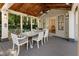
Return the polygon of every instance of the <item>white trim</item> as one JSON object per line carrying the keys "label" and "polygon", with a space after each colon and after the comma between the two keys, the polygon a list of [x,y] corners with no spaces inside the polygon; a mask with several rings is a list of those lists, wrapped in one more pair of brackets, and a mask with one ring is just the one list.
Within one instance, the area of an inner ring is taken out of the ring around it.
{"label": "white trim", "polygon": [[72,10],[74,13],[76,8],[79,4],[79,3],[74,3],[72,6],[71,12]]}
{"label": "white trim", "polygon": [[39,18],[35,18],[37,19],[37,23],[38,27],[36,28],[39,28]]}
{"label": "white trim", "polygon": [[14,3],[5,3],[1,9],[1,11],[5,11],[9,9],[13,4]]}
{"label": "white trim", "polygon": [[74,12],[73,11],[69,11],[69,38],[75,39],[75,19]]}
{"label": "white trim", "polygon": [[2,27],[1,31],[2,29],[2,33],[1,36],[2,34],[1,39],[8,38],[8,8],[9,8],[14,4],[12,3],[5,3],[1,9],[0,11],[2,12]]}
{"label": "white trim", "polygon": [[23,19],[21,14],[20,19],[20,20],[21,32],[22,34],[23,28]]}
{"label": "white trim", "polygon": [[31,17],[31,32],[33,28],[32,27],[32,21],[33,17]]}
{"label": "white trim", "polygon": [[8,10],[8,12],[14,14],[19,15],[26,16],[28,15],[20,12],[19,12],[12,10]]}
{"label": "white trim", "polygon": [[[8,10],[8,12],[14,14],[22,16],[26,16],[31,17],[31,31],[32,29],[32,19],[35,18],[39,21],[38,18],[39,17],[36,17],[29,15],[19,12],[12,10]],[[22,23],[21,25],[21,31],[23,28]],[[39,26],[39,22],[38,23],[38,28]],[[23,20],[22,18],[21,23]],[[28,18],[27,17],[27,19],[28,19]]]}
{"label": "white trim", "polygon": [[18,15],[26,16],[30,16],[34,18],[38,18],[37,17],[30,15],[23,13],[12,10],[8,10],[9,13],[12,13]]}

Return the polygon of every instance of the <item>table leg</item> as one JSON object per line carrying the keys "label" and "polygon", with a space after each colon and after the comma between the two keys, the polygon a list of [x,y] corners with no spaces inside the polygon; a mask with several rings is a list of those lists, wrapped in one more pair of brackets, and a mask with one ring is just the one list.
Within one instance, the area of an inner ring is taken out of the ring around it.
{"label": "table leg", "polygon": [[30,48],[34,48],[33,47],[32,37],[29,37],[30,41]]}
{"label": "table leg", "polygon": [[31,40],[30,44],[30,48],[33,48],[33,45]]}

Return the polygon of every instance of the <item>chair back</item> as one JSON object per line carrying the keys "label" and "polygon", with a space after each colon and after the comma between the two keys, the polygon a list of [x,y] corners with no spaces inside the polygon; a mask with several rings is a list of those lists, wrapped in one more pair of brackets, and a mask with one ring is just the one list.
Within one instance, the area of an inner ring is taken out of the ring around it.
{"label": "chair back", "polygon": [[12,37],[13,44],[19,44],[18,39],[16,38],[18,38],[16,34],[11,33],[11,37]]}
{"label": "chair back", "polygon": [[36,31],[36,29],[32,29],[32,31]]}
{"label": "chair back", "polygon": [[44,32],[39,32],[38,39],[38,40],[42,40],[43,38]]}

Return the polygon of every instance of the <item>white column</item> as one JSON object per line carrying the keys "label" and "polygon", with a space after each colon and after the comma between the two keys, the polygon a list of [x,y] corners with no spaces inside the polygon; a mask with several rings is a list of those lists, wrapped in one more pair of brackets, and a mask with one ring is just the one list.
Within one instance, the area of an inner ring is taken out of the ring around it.
{"label": "white column", "polygon": [[8,11],[7,10],[3,10],[2,13],[2,37],[1,38],[3,39],[8,38]]}
{"label": "white column", "polygon": [[23,28],[23,24],[22,20],[23,22],[22,16],[21,14],[20,19],[20,20],[21,32],[22,34]]}
{"label": "white column", "polygon": [[8,8],[12,6],[14,4],[12,3],[5,3],[2,8],[1,10],[2,14],[2,34],[1,39],[9,38],[8,37]]}
{"label": "white column", "polygon": [[48,24],[49,20],[48,22],[48,18],[47,16],[44,20],[45,23],[44,28],[48,29],[48,25],[50,24]]}
{"label": "white column", "polygon": [[31,16],[31,32],[32,30],[32,20],[33,18]]}
{"label": "white column", "polygon": [[77,48],[78,46],[77,52],[78,50],[78,57],[79,55],[79,4],[78,7],[78,41]]}
{"label": "white column", "polygon": [[73,11],[69,11],[69,38],[75,39],[75,23],[74,12]]}
{"label": "white column", "polygon": [[37,17],[37,25],[39,29],[39,19]]}
{"label": "white column", "polygon": [[79,5],[78,7],[78,42],[79,40]]}
{"label": "white column", "polygon": [[75,38],[77,42],[78,40],[78,9],[75,13]]}

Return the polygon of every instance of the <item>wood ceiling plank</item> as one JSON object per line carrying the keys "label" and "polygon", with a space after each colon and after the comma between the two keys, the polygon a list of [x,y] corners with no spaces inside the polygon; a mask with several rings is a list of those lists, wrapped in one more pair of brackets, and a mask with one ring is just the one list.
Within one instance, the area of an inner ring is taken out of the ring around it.
{"label": "wood ceiling plank", "polygon": [[4,4],[5,3],[0,3],[0,10]]}
{"label": "wood ceiling plank", "polygon": [[44,13],[49,10],[52,9],[57,9],[66,10],[70,10],[72,6],[72,4],[66,5],[66,3],[22,3],[24,4],[20,3],[15,3],[10,9],[21,12],[35,16],[41,15],[40,12],[43,11]]}
{"label": "wood ceiling plank", "polygon": [[9,8],[15,10],[16,10],[20,8],[21,8],[21,6],[25,3],[15,3],[14,5]]}

